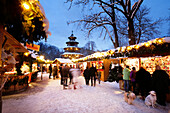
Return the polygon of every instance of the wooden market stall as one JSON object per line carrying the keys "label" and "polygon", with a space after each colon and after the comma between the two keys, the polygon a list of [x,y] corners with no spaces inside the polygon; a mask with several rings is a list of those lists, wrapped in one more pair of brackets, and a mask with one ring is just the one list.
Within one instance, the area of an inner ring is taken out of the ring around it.
{"label": "wooden market stall", "polygon": [[[9,72],[5,72],[4,75],[1,75],[1,80],[2,82],[0,83],[1,85],[1,89],[4,85],[4,88],[2,90],[2,94],[9,94],[18,92],[27,88],[28,86],[28,75],[17,75],[17,71],[16,73],[15,68],[13,68],[12,71]],[[3,66],[2,62],[4,62],[1,58],[1,52],[7,50],[5,49],[10,49],[13,51],[11,51],[14,57],[15,57],[15,59],[19,52],[20,53],[24,53],[29,51],[20,43],[11,35],[7,32],[1,28],[0,29],[0,36],[1,34],[0,39],[1,37],[0,46],[0,67],[4,68],[3,67]]]}

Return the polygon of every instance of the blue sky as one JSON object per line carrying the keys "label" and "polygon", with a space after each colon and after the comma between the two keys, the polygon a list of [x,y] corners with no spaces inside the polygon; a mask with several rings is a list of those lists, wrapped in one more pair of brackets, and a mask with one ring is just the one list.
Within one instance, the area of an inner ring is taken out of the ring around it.
{"label": "blue sky", "polygon": [[[68,38],[71,34],[73,29],[74,34],[77,38],[77,40],[79,43],[78,47],[82,47],[89,41],[95,41],[96,45],[98,50],[111,49],[113,48],[113,46],[110,40],[108,39],[103,40],[103,38],[99,38],[94,35],[91,36],[93,37],[87,38],[86,34],[78,29],[76,28],[78,27],[72,24],[67,26],[67,22],[71,20],[75,20],[80,19],[80,18],[82,15],[81,11],[81,7],[72,7],[69,11],[68,9],[69,5],[64,3],[65,0],[39,0],[45,11],[47,17],[49,21],[49,30],[52,34],[53,35],[49,36],[46,43],[49,44],[53,45],[59,48],[63,48],[66,47],[66,41],[68,41]],[[170,16],[170,0],[144,0],[143,5],[145,5],[151,8],[150,11],[150,15],[152,18],[153,19],[157,19],[160,17],[166,17]],[[163,36],[167,35],[169,23],[165,23],[161,28],[162,36]]]}

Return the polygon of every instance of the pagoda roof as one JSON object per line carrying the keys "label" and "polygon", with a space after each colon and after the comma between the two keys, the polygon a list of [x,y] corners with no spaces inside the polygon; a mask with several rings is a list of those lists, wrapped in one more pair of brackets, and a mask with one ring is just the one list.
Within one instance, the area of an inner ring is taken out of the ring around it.
{"label": "pagoda roof", "polygon": [[67,44],[72,43],[79,44],[79,42],[75,41],[69,41],[65,43]]}
{"label": "pagoda roof", "polygon": [[66,47],[63,48],[79,48],[81,47],[73,46],[68,46]]}
{"label": "pagoda roof", "polygon": [[71,40],[75,40],[76,38],[76,36],[75,38],[72,30],[72,33],[70,37],[67,37]]}

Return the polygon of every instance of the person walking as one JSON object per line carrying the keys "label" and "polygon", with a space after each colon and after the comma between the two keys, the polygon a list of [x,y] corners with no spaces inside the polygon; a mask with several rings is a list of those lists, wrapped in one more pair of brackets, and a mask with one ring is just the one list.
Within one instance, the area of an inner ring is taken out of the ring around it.
{"label": "person walking", "polygon": [[141,93],[141,99],[144,100],[147,95],[148,95],[150,90],[151,90],[151,76],[149,72],[147,71],[142,67],[141,67],[139,71],[136,72],[136,83],[138,87],[138,92],[136,93]]}
{"label": "person walking", "polygon": [[91,82],[91,86],[94,86],[95,88],[96,84],[96,77],[97,71],[96,67],[94,67],[93,63],[92,66],[90,69],[90,74]]}
{"label": "person walking", "polygon": [[53,78],[55,81],[56,76],[57,78],[58,72],[57,66],[54,66],[53,71]]}
{"label": "person walking", "polygon": [[69,76],[69,66],[68,68],[67,64],[62,68],[63,82],[63,89],[67,89],[65,88],[69,85],[67,85],[67,80]]}
{"label": "person walking", "polygon": [[120,89],[123,89],[123,76],[122,71],[123,69],[121,65],[119,65],[117,69],[118,73],[119,86]]}
{"label": "person walking", "polygon": [[85,81],[86,85],[89,85],[90,75],[88,66],[87,65],[86,69],[85,69],[83,74],[85,78]]}
{"label": "person walking", "polygon": [[130,75],[130,71],[129,66],[126,66],[126,68],[124,68],[123,72],[123,76],[124,86],[125,92],[129,92],[129,85]]}
{"label": "person walking", "polygon": [[72,65],[70,65],[69,70],[69,81],[70,79],[69,84],[73,84],[73,76],[71,72],[72,67],[73,69]]}
{"label": "person walking", "polygon": [[73,77],[74,90],[75,90],[79,87],[79,83],[77,82],[79,82],[78,78],[81,74],[81,72],[79,68],[74,68],[70,69],[70,71]]}
{"label": "person walking", "polygon": [[130,73],[130,77],[132,85],[133,89],[132,87],[133,91],[132,89],[133,93],[137,94],[136,93],[136,68],[134,67],[132,67],[132,71]]}
{"label": "person walking", "polygon": [[59,71],[61,78],[61,83],[59,84],[63,85],[63,76],[62,72],[63,64],[60,64]]}
{"label": "person walking", "polygon": [[51,63],[49,67],[49,71],[50,75],[49,73],[49,79],[51,79],[52,73],[52,64]]}
{"label": "person walking", "polygon": [[165,72],[167,71],[162,70],[160,66],[158,65],[157,64],[155,71],[153,72],[152,79],[152,91],[153,89],[156,93],[157,97],[157,103],[161,105],[166,106],[166,102],[165,104],[166,98],[166,94],[169,93],[169,89],[168,88],[170,84],[170,82],[169,75]]}

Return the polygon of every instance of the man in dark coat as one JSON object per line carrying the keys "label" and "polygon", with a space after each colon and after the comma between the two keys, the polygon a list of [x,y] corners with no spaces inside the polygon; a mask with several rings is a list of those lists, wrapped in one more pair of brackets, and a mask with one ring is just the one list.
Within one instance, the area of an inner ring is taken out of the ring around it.
{"label": "man in dark coat", "polygon": [[136,81],[138,88],[138,92],[140,92],[142,97],[141,99],[144,100],[147,95],[148,95],[150,90],[151,90],[151,76],[149,72],[147,71],[142,67],[141,67],[139,71],[136,72]]}
{"label": "man in dark coat", "polygon": [[52,72],[52,65],[50,63],[49,69],[49,74],[50,72],[49,76],[49,80],[51,78]]}
{"label": "man in dark coat", "polygon": [[59,71],[61,78],[61,85],[63,85],[63,76],[62,72],[63,64],[60,64]]}
{"label": "man in dark coat", "polygon": [[161,105],[166,106],[166,102],[165,104],[166,98],[166,93],[169,93],[169,89],[168,88],[170,84],[170,82],[169,75],[163,70],[161,70],[160,65],[159,67],[157,64],[156,69],[153,73],[152,80],[152,91],[153,89],[156,93],[157,97],[157,103]]}
{"label": "man in dark coat", "polygon": [[96,69],[92,63],[92,66],[90,69],[90,74],[91,82],[91,86],[95,85],[94,86],[95,88],[96,82],[97,69]]}
{"label": "man in dark coat", "polygon": [[88,65],[86,69],[85,69],[83,74],[84,74],[86,85],[89,85],[90,75]]}
{"label": "man in dark coat", "polygon": [[69,68],[66,64],[62,69],[63,81],[63,88],[64,90],[67,85],[68,87],[67,83],[67,80],[69,76]]}
{"label": "man in dark coat", "polygon": [[72,65],[70,65],[69,70],[69,80],[70,78],[69,84],[73,84],[73,76],[70,70],[73,68]]}

